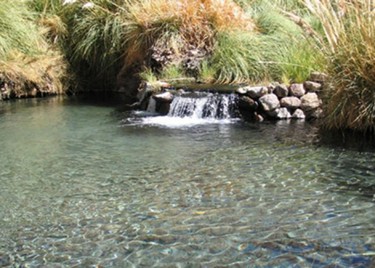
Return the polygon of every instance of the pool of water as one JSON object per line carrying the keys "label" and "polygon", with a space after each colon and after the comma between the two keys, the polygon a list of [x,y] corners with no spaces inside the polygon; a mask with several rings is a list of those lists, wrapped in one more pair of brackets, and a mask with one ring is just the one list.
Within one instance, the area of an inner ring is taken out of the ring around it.
{"label": "pool of water", "polygon": [[117,103],[102,103],[63,98],[0,102],[0,267],[162,267],[356,267],[374,267],[375,260],[375,152],[348,150],[331,146],[322,146],[311,143],[315,127],[302,121],[252,124],[239,121],[212,122],[194,125],[158,124],[135,113],[122,112]]}

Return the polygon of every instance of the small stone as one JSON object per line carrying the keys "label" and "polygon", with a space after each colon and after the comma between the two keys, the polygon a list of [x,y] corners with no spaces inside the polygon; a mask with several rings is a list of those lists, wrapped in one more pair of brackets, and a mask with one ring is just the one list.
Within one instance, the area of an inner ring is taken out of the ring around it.
{"label": "small stone", "polygon": [[247,87],[247,95],[254,99],[257,99],[267,94],[268,94],[268,88],[263,86],[259,86],[257,87]]}
{"label": "small stone", "polygon": [[278,85],[274,88],[273,93],[279,98],[283,98],[287,96],[288,96],[289,91],[287,86],[284,84],[280,84]]}
{"label": "small stone", "polygon": [[277,112],[276,118],[281,119],[287,119],[291,118],[291,114],[289,112],[287,108],[283,107],[283,108],[278,109],[278,114]]}
{"label": "small stone", "polygon": [[297,119],[305,119],[306,116],[305,116],[304,112],[300,109],[296,109],[292,115],[292,118]]}
{"label": "small stone", "polygon": [[317,92],[321,91],[322,87],[322,84],[317,82],[310,81],[306,81],[304,84],[305,89],[309,92]]}
{"label": "small stone", "polygon": [[251,98],[247,96],[241,96],[239,99],[239,107],[243,109],[251,111],[255,111],[258,107],[258,103],[254,100]]}
{"label": "small stone", "polygon": [[285,97],[280,100],[280,103],[281,107],[285,107],[287,108],[294,109],[299,108],[301,104],[301,100],[298,98],[293,96],[291,97]]}
{"label": "small stone", "polygon": [[307,111],[315,110],[316,109],[321,105],[321,101],[316,93],[308,93],[302,97],[301,98],[301,109],[306,112]]}
{"label": "small stone", "polygon": [[165,93],[158,94],[153,96],[154,99],[158,102],[171,103],[174,97],[172,93],[168,92],[163,92]]}
{"label": "small stone", "polygon": [[317,72],[312,72],[310,76],[310,79],[309,80],[314,82],[323,83],[327,81],[328,77],[329,76],[323,73]]}
{"label": "small stone", "polygon": [[247,88],[249,87],[240,87],[236,89],[236,93],[237,93],[241,95],[245,95],[247,92]]}
{"label": "small stone", "polygon": [[277,96],[276,95],[271,93],[272,94],[267,94],[263,96],[259,99],[259,101],[261,104],[264,110],[264,111],[268,112],[269,111],[275,110],[275,109],[280,107],[280,103]]}
{"label": "small stone", "polygon": [[289,92],[291,96],[300,97],[302,97],[306,92],[304,88],[303,84],[292,84],[289,89]]}
{"label": "small stone", "polygon": [[[259,122],[263,122],[264,121],[264,117],[261,115],[257,113],[255,113],[255,121]],[[375,194],[374,197],[375,199]]]}

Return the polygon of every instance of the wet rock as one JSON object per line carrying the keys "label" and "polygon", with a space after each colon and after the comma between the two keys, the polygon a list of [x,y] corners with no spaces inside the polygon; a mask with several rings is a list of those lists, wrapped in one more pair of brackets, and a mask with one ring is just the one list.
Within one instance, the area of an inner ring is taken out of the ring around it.
{"label": "wet rock", "polygon": [[258,103],[254,100],[251,98],[247,96],[241,96],[239,99],[239,106],[242,110],[243,109],[251,111],[255,111],[258,107]]}
{"label": "wet rock", "polygon": [[250,87],[240,87],[236,89],[235,92],[241,95],[245,95],[247,93],[247,89]]}
{"label": "wet rock", "polygon": [[168,92],[163,92],[165,93],[161,93],[153,96],[154,99],[158,102],[170,103],[172,102],[174,97],[172,93]]}
{"label": "wet rock", "polygon": [[283,98],[287,96],[288,96],[289,92],[288,87],[284,84],[280,84],[278,85],[274,88],[273,93],[279,98]]}
{"label": "wet rock", "polygon": [[304,84],[305,89],[309,92],[317,92],[321,91],[322,87],[322,84],[317,82],[310,81],[306,81]]}
{"label": "wet rock", "polygon": [[306,112],[307,111],[315,110],[316,109],[321,105],[321,101],[316,93],[307,93],[307,94],[301,97],[301,109]]}
{"label": "wet rock", "polygon": [[298,97],[302,97],[306,92],[303,84],[298,84],[294,83],[296,84],[292,84],[289,89],[289,94],[292,96]]}
{"label": "wet rock", "polygon": [[291,97],[285,97],[280,100],[280,103],[281,107],[285,107],[287,108],[294,109],[299,108],[301,104],[301,100],[298,98],[293,96]]}
{"label": "wet rock", "polygon": [[281,119],[287,119],[291,118],[291,114],[289,112],[287,108],[284,107],[279,109],[278,110],[276,117],[276,118]]}
{"label": "wet rock", "polygon": [[264,111],[268,112],[280,107],[280,103],[277,96],[276,95],[271,93],[272,94],[267,94],[263,96],[259,99],[259,101],[261,104],[264,110]]}
{"label": "wet rock", "polygon": [[305,119],[306,116],[305,116],[304,112],[300,109],[296,109],[292,115],[292,118],[297,119]]}
{"label": "wet rock", "polygon": [[310,76],[309,80],[314,82],[323,83],[327,81],[328,77],[329,76],[323,73],[317,72],[312,72]]}
{"label": "wet rock", "polygon": [[264,117],[261,115],[257,113],[255,113],[255,121],[259,122],[263,122],[264,121]]}
{"label": "wet rock", "polygon": [[268,94],[268,88],[263,86],[259,86],[257,87],[247,87],[247,95],[254,99],[257,99],[267,94]]}

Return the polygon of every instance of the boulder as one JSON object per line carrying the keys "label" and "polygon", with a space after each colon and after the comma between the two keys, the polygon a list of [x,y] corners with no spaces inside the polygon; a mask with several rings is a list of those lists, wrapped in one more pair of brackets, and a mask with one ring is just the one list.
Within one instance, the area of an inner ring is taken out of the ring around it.
{"label": "boulder", "polygon": [[171,103],[174,97],[172,93],[168,92],[163,92],[165,93],[161,93],[153,96],[154,99],[158,102]]}
{"label": "boulder", "polygon": [[300,109],[296,109],[292,115],[292,118],[297,119],[305,119],[306,116],[305,116],[304,112]]}
{"label": "boulder", "polygon": [[300,97],[302,97],[306,92],[303,84],[298,84],[294,83],[296,84],[292,84],[289,89],[289,92],[291,96]]}
{"label": "boulder", "polygon": [[301,104],[301,100],[299,98],[292,96],[290,97],[285,97],[280,100],[280,103],[281,107],[285,107],[287,108],[294,109],[299,108]]}
{"label": "boulder", "polygon": [[321,105],[321,101],[316,93],[308,93],[301,97],[301,109],[306,112],[307,111],[309,111],[317,109]]}
{"label": "boulder", "polygon": [[263,86],[259,86],[257,87],[247,87],[247,95],[254,99],[257,99],[267,94],[268,94],[268,88]]}
{"label": "boulder", "polygon": [[247,96],[241,96],[239,99],[239,108],[251,111],[253,111],[257,110],[258,106],[258,103],[254,100],[251,98]]}
{"label": "boulder", "polygon": [[304,84],[305,89],[309,92],[317,92],[321,91],[322,87],[322,84],[317,82],[310,81],[306,81]]}
{"label": "boulder", "polygon": [[266,111],[266,112],[275,110],[275,109],[280,107],[280,103],[277,96],[275,94],[271,93],[272,94],[267,94],[259,98],[259,102],[260,102],[262,106],[264,111]]}
{"label": "boulder", "polygon": [[278,86],[277,84],[273,91],[274,94],[279,98],[280,98],[280,99],[285,97],[288,96],[289,91],[287,86],[284,84],[279,84]]}

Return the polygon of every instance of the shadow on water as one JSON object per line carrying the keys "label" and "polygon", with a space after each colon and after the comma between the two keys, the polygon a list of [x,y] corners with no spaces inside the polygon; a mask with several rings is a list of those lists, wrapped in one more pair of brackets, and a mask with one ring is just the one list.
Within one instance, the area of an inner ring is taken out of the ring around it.
{"label": "shadow on water", "polygon": [[332,148],[340,148],[348,150],[363,152],[375,152],[375,139],[373,134],[369,133],[363,133],[352,131],[347,130],[341,131],[335,131],[320,129],[318,127],[318,132],[319,140],[318,145],[325,146]]}

